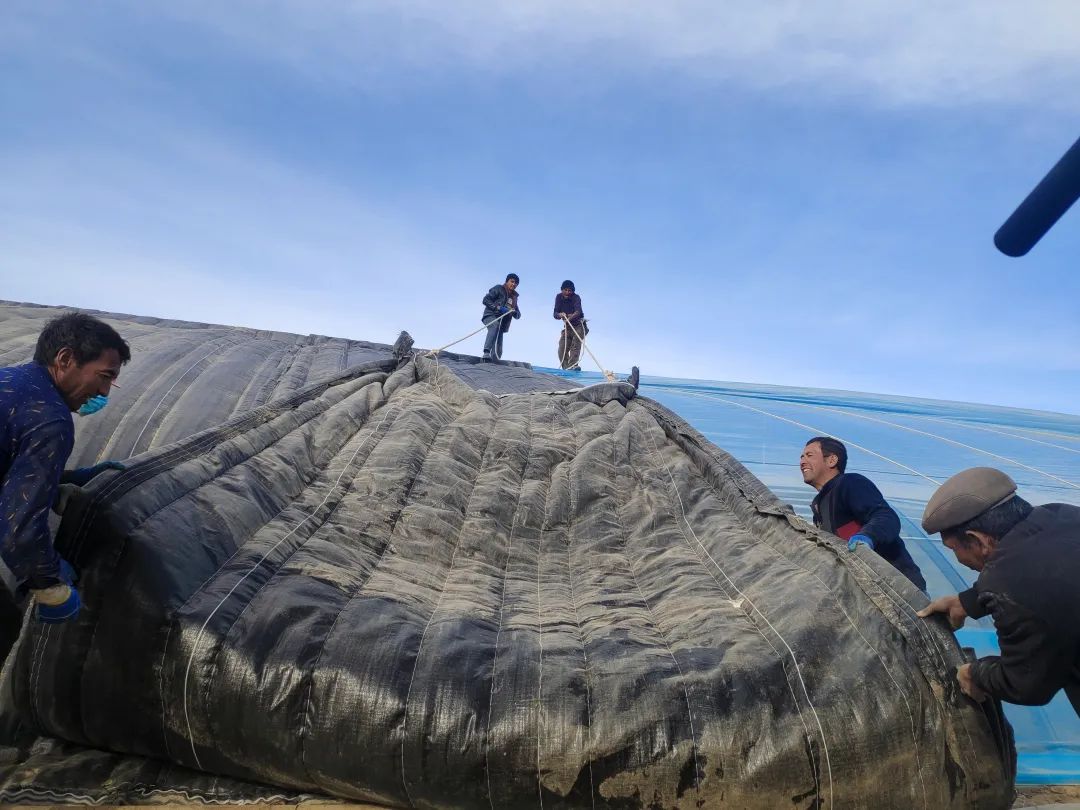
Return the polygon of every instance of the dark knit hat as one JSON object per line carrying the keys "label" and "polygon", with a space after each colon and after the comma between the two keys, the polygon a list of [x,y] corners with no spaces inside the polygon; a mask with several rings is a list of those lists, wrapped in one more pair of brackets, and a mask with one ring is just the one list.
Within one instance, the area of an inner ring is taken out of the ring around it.
{"label": "dark knit hat", "polygon": [[560,288],[561,289],[569,289],[573,292],[577,292],[573,281],[569,280],[564,280]]}

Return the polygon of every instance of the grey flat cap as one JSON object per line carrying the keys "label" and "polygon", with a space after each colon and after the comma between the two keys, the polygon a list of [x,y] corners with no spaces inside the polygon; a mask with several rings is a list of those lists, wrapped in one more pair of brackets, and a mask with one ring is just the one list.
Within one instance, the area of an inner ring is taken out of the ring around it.
{"label": "grey flat cap", "polygon": [[974,467],[956,474],[950,478],[936,491],[927,504],[922,520],[922,528],[930,535],[962,524],[1010,498],[1017,490],[1016,482],[1002,471],[987,467]]}

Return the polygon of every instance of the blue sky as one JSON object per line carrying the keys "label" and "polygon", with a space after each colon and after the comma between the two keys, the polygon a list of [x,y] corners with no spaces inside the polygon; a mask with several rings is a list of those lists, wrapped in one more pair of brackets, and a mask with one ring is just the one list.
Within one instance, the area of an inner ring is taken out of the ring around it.
{"label": "blue sky", "polygon": [[[992,248],[995,229],[1080,133],[1080,17],[1072,0],[1057,2],[683,2],[361,2],[302,0],[160,3],[8,2],[0,10],[0,298],[384,341],[407,328],[422,346],[442,345],[478,327],[481,296],[511,270],[521,275],[522,315],[507,337],[507,357],[553,366],[558,330],[550,306],[563,278],[575,280],[592,327],[590,345],[607,367],[661,375],[858,390],[1080,412],[1080,212],[1072,210],[1026,258],[1007,259]],[[481,335],[457,348],[478,353]]]}

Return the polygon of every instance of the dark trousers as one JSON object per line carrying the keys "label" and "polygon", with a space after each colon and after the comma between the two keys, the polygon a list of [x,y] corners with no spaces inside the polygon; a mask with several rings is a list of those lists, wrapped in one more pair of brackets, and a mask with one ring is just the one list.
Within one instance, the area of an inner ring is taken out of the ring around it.
{"label": "dark trousers", "polygon": [[502,329],[503,323],[501,319],[497,319],[489,324],[483,352],[485,357],[490,357],[497,360],[501,358],[503,350],[503,334]]}
{"label": "dark trousers", "polygon": [[558,351],[561,368],[566,369],[578,366],[582,346],[582,342],[578,335],[584,338],[588,333],[587,322],[583,319],[576,324],[571,325],[565,323],[560,337]]}
{"label": "dark trousers", "polygon": [[17,602],[12,594],[4,585],[0,585],[0,665],[5,660],[17,641],[20,633],[23,621],[24,608]]}

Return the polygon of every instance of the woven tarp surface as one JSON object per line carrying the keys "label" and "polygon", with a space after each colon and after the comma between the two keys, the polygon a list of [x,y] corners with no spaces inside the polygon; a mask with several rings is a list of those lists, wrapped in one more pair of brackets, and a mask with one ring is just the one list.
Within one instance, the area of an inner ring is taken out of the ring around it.
{"label": "woven tarp surface", "polygon": [[957,693],[953,672],[962,659],[950,632],[913,616],[923,597],[873,553],[851,552],[798,519],[750,474],[671,413],[620,383],[568,393],[493,394],[464,384],[447,366],[419,358],[393,372],[385,363],[361,367],[144,456],[124,472],[102,475],[70,502],[56,542],[81,572],[86,608],[74,625],[28,625],[4,672],[1,705],[6,721],[90,748],[155,757],[190,768],[278,786],[408,807],[1007,807],[1011,799],[1012,748],[997,706],[979,707]]}
{"label": "woven tarp surface", "polygon": [[[115,327],[132,348],[132,361],[122,369],[119,384],[111,391],[108,407],[91,418],[76,419],[76,444],[68,466],[85,466],[107,459],[121,460],[167,445],[277,399],[290,396],[308,385],[337,375],[361,363],[392,360],[392,347],[388,344],[111,313],[94,313]],[[39,333],[47,321],[68,309],[0,301],[0,367],[30,362]],[[497,392],[569,387],[565,381],[531,372],[525,364],[480,364],[477,359],[446,353],[439,359],[472,385]]]}
{"label": "woven tarp surface", "polygon": [[[87,419],[76,419],[76,443],[68,466],[88,465],[107,458],[122,460],[142,452],[152,451],[223,422],[363,362],[385,362],[388,369],[395,367],[393,347],[388,344],[106,312],[94,312],[117,329],[133,347],[132,361],[122,371],[121,384],[112,390],[109,408]],[[191,798],[206,802],[279,801],[303,798],[274,788],[193,771],[157,760],[82,747],[23,731],[0,736],[0,801],[127,803]],[[472,386],[497,392],[563,389],[572,384],[530,370],[526,363],[483,364],[476,358],[443,351],[439,360]],[[0,301],[0,364],[29,362],[37,337],[46,322],[70,308]],[[17,621],[7,608],[3,619]]]}

